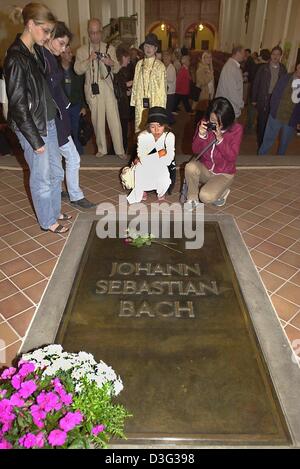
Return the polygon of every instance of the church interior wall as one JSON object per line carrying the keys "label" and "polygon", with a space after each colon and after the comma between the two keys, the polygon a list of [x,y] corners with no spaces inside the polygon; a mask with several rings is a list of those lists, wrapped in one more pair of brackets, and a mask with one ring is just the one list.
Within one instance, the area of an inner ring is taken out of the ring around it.
{"label": "church interior wall", "polygon": [[[283,47],[285,54],[284,59],[289,70],[293,70],[300,47],[300,0],[294,0],[227,0],[97,0],[43,0],[45,4],[49,6],[57,17],[69,25],[74,34],[73,48],[87,42],[87,20],[91,17],[99,17],[105,27],[113,17],[137,15],[137,45],[143,41],[145,35],[155,23],[159,23],[163,20],[173,25],[179,46],[192,43],[190,38],[185,38],[186,32],[191,24],[199,22],[210,24],[216,32],[213,40],[206,28],[202,33],[196,35],[196,49],[201,48],[201,40],[209,40],[209,48],[231,52],[232,46],[240,43],[254,50],[259,50],[263,48],[271,48],[278,44]],[[7,19],[11,4],[25,6],[27,0],[0,0],[0,58],[2,62],[6,49],[12,42],[18,32],[22,31],[22,25],[14,25]],[[168,45],[167,32],[156,31],[163,42],[163,49]],[[245,14],[247,5],[249,9],[248,28],[246,28]]]}

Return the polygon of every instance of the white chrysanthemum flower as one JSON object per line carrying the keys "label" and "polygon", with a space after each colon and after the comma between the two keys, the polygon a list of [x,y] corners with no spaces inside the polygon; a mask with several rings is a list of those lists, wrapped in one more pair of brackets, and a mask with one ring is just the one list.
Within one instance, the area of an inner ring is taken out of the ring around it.
{"label": "white chrysanthemum flower", "polygon": [[39,361],[43,360],[45,356],[45,353],[40,350],[38,350],[31,353],[22,355],[22,360],[27,361],[35,361],[33,360]]}
{"label": "white chrysanthemum flower", "polygon": [[42,349],[47,355],[52,355],[56,354],[61,355],[61,354],[63,351],[63,349],[61,345],[56,344],[52,344]]}
{"label": "white chrysanthemum flower", "polygon": [[76,393],[81,393],[83,386],[81,380],[85,377],[91,382],[95,382],[99,388],[103,387],[106,383],[111,383],[110,390],[111,394],[117,395],[122,391],[123,387],[122,381],[116,374],[112,367],[101,361],[97,363],[92,354],[82,351],[78,353],[70,353],[64,352],[61,345],[51,344],[41,349],[35,350],[34,352],[25,354],[21,357],[25,361],[30,361],[36,365],[36,369],[43,369],[42,377],[55,376],[60,371],[69,372],[69,374],[74,381]]}
{"label": "white chrysanthemum flower", "polygon": [[75,390],[76,393],[80,393],[82,390],[82,385],[83,387],[82,383],[78,383],[77,385],[76,383]]}
{"label": "white chrysanthemum flower", "polygon": [[63,358],[61,359],[56,360],[53,364],[58,369],[62,369],[60,370],[66,371],[72,368],[73,366],[71,362],[68,360]]}
{"label": "white chrysanthemum flower", "polygon": [[92,364],[96,364],[96,362],[93,355],[89,353],[84,352],[80,351],[78,355],[79,359],[85,362],[90,362]]}
{"label": "white chrysanthemum flower", "polygon": [[81,377],[81,373],[80,375],[77,371],[73,371],[71,375],[72,379],[73,379],[77,381],[78,379],[79,381]]}
{"label": "white chrysanthemum flower", "polygon": [[44,359],[38,362],[35,362],[38,369],[39,368],[45,368],[51,365],[51,362],[49,360],[45,359],[44,361]]}
{"label": "white chrysanthemum flower", "polygon": [[120,378],[118,380],[114,382],[114,388],[115,396],[116,396],[122,391],[124,387],[122,382]]}
{"label": "white chrysanthemum flower", "polygon": [[101,388],[107,381],[106,379],[101,376],[97,376],[92,380],[96,382],[97,386]]}
{"label": "white chrysanthemum flower", "polygon": [[54,376],[57,371],[53,368],[51,367],[53,366],[48,366],[50,367],[47,367],[43,373],[44,376]]}

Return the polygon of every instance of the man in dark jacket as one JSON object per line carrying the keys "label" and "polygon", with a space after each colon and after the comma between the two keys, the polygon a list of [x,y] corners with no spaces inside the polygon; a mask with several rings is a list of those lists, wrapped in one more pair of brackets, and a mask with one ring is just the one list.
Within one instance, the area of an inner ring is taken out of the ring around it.
{"label": "man in dark jacket", "polygon": [[278,82],[272,94],[270,114],[265,131],[263,142],[259,150],[259,155],[265,155],[273,145],[280,130],[282,130],[278,154],[280,155],[284,155],[289,143],[295,134],[296,129],[300,123],[300,64],[299,62],[294,73],[284,75]]}
{"label": "man in dark jacket", "polygon": [[271,59],[269,63],[259,67],[254,80],[252,91],[252,104],[257,108],[257,140],[258,148],[261,146],[270,110],[270,102],[273,91],[277,82],[287,71],[284,65],[280,63],[282,55],[282,50],[278,45],[271,50]]}

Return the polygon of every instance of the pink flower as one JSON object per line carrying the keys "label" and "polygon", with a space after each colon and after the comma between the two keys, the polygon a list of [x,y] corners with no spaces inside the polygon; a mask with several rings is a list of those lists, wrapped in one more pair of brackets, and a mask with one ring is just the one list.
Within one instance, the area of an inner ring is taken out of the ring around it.
{"label": "pink flower", "polygon": [[30,409],[30,412],[33,419],[34,424],[39,428],[44,428],[44,423],[43,421],[46,417],[46,412],[40,409],[40,407],[36,405],[32,405]]}
{"label": "pink flower", "polygon": [[19,394],[20,396],[26,399],[30,396],[36,391],[37,387],[34,381],[32,380],[24,382],[21,385],[21,390],[20,388]]}
{"label": "pink flower", "polygon": [[56,387],[59,388],[63,387],[62,383],[61,382],[59,379],[60,378],[54,378],[56,379],[52,380],[52,384]]}
{"label": "pink flower", "polygon": [[19,444],[24,447],[28,449],[33,448],[35,445],[36,447],[36,437],[34,434],[28,433],[19,439]]}
{"label": "pink flower", "polygon": [[12,423],[10,422],[5,423],[2,427],[2,433],[4,434],[10,431],[12,427]]}
{"label": "pink flower", "polygon": [[22,377],[25,377],[31,373],[33,373],[35,369],[35,365],[33,363],[25,362],[24,362],[21,367],[19,371],[19,375]]}
{"label": "pink flower", "polygon": [[39,448],[43,448],[44,446],[44,436],[42,432],[40,433],[36,436],[36,446]]}
{"label": "pink flower", "polygon": [[50,392],[46,393],[43,391],[37,398],[37,403],[39,404],[40,408],[45,410],[48,414],[51,410],[60,410],[62,406],[63,405],[59,402],[59,398],[56,393]]}
{"label": "pink flower", "polygon": [[12,449],[12,445],[7,441],[3,438],[1,439],[0,440],[0,449]]}
{"label": "pink flower", "polygon": [[22,380],[19,374],[15,374],[17,375],[14,375],[11,382],[13,387],[14,387],[14,389],[18,390],[20,389]]}
{"label": "pink flower", "polygon": [[0,397],[1,399],[5,397],[4,396],[7,394],[7,390],[5,389],[1,390],[0,391]]}
{"label": "pink flower", "polygon": [[59,392],[60,397],[61,401],[64,405],[71,405],[73,401],[72,394],[68,394],[63,390]]}
{"label": "pink flower", "polygon": [[[17,417],[12,413],[13,409],[13,408],[8,399],[4,399],[0,401],[0,424],[1,422],[4,426],[6,425],[10,425],[10,423]],[[2,429],[3,432],[8,431],[3,428]]]}
{"label": "pink flower", "polygon": [[59,430],[55,430],[51,431],[48,438],[48,442],[49,442],[51,446],[63,446],[66,441],[67,437],[67,433],[63,431]]}
{"label": "pink flower", "polygon": [[104,431],[105,427],[105,425],[99,425],[95,426],[92,430],[92,435],[94,436],[98,436],[98,434]]}
{"label": "pink flower", "polygon": [[20,394],[18,393],[16,393],[12,395],[10,399],[10,403],[13,407],[17,407],[20,408],[24,406],[25,405],[25,401],[24,400],[20,398]]}
{"label": "pink flower", "polygon": [[66,414],[66,416],[61,419],[59,423],[60,428],[66,432],[70,431],[83,421],[83,417],[80,411],[76,411],[75,413],[70,412]]}
{"label": "pink flower", "polygon": [[11,367],[3,371],[3,373],[1,375],[1,379],[5,380],[6,379],[10,379],[12,375],[13,376],[16,371],[16,368]]}

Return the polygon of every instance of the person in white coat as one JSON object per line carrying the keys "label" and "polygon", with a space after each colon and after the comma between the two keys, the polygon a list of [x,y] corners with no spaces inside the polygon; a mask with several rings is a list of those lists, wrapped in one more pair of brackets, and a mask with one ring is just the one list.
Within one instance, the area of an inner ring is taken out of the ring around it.
{"label": "person in white coat", "polygon": [[137,157],[135,161],[135,186],[127,198],[129,204],[137,203],[147,199],[147,191],[156,191],[158,200],[165,200],[165,195],[171,183],[170,175],[168,167],[174,159],[175,155],[175,136],[172,132],[168,131],[168,115],[166,109],[161,107],[154,107],[149,110],[148,122],[147,129],[139,134],[138,141]]}

